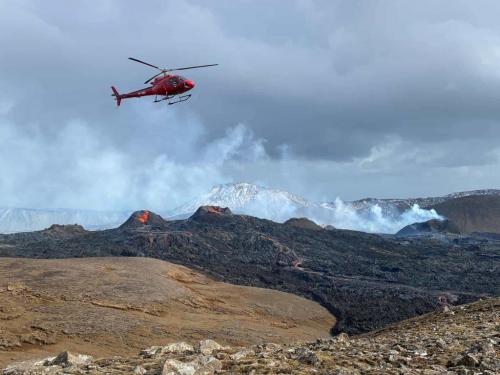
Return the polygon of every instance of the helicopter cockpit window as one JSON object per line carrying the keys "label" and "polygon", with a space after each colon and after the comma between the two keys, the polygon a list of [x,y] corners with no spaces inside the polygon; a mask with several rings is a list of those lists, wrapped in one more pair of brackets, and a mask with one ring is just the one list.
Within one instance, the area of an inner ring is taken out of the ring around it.
{"label": "helicopter cockpit window", "polygon": [[173,86],[175,87],[176,86],[179,84],[179,79],[176,77],[172,77],[171,79],[170,77],[169,83]]}

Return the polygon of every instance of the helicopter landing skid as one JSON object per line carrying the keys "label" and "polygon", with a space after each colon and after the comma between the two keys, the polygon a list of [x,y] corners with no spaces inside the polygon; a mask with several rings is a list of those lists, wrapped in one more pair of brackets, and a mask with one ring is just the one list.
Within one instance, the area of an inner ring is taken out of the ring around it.
{"label": "helicopter landing skid", "polygon": [[168,105],[171,105],[179,103],[187,100],[190,99],[191,95],[192,94],[187,94],[187,95],[180,96],[179,95],[177,100],[172,102],[170,101],[169,100]]}
{"label": "helicopter landing skid", "polygon": [[[172,105],[175,104],[188,100],[191,96],[191,94],[186,94],[188,95],[179,96],[175,95],[169,96],[168,95],[163,97],[159,99],[156,98],[158,97],[155,97],[154,103],[157,103],[166,100],[168,100],[168,105]],[[171,101],[172,99],[176,97],[177,96],[178,97],[175,101]]]}

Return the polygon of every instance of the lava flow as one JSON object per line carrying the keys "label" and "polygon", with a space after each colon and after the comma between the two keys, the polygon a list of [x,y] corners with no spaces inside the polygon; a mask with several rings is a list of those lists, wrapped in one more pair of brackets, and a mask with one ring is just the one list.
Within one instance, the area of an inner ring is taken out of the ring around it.
{"label": "lava flow", "polygon": [[147,224],[147,223],[149,219],[150,213],[149,211],[144,211],[139,215],[137,216],[137,220],[141,222],[143,224]]}

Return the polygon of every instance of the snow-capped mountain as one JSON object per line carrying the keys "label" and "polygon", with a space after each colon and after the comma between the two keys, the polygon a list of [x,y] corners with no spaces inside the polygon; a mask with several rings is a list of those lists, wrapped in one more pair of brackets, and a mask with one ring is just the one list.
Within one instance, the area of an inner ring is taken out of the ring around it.
{"label": "snow-capped mountain", "polygon": [[233,212],[245,214],[278,221],[284,221],[291,217],[302,216],[306,216],[312,210],[319,208],[318,204],[310,202],[306,199],[300,196],[282,190],[269,188],[247,183],[237,183],[233,184],[224,184],[213,187],[211,191],[204,195],[192,200],[170,212],[168,216],[173,217],[181,218],[190,216],[199,207],[203,205],[211,205],[225,207],[229,207]]}
{"label": "snow-capped mountain", "polygon": [[332,225],[338,228],[358,230],[369,232],[395,233],[405,226],[413,223],[442,218],[435,210],[429,208],[437,204],[456,198],[472,195],[500,195],[500,190],[489,189],[454,193],[439,197],[399,199],[384,199],[368,198],[349,202],[343,201],[338,198],[333,202],[316,202],[310,201],[303,197],[281,190],[268,188],[247,183],[217,185],[210,191],[170,212],[167,217],[179,219],[189,217],[200,205],[212,205],[228,207],[234,212],[265,218],[275,221],[283,222],[293,217],[307,217],[323,225]]}
{"label": "snow-capped mountain", "polygon": [[32,231],[45,229],[53,224],[79,224],[86,228],[91,230],[112,228],[118,226],[126,220],[131,212],[117,211],[99,211],[87,210],[65,209],[39,209],[17,208],[0,208],[0,233],[6,233]]}

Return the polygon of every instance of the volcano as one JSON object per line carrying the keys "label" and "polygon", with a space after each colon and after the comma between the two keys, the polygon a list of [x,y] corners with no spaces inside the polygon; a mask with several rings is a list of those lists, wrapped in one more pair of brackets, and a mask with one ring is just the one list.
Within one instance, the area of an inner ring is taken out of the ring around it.
{"label": "volcano", "polygon": [[157,229],[161,229],[166,228],[168,222],[159,215],[147,210],[143,210],[139,211],[136,211],[132,213],[128,220],[119,227],[121,229],[136,229],[140,228]]}

